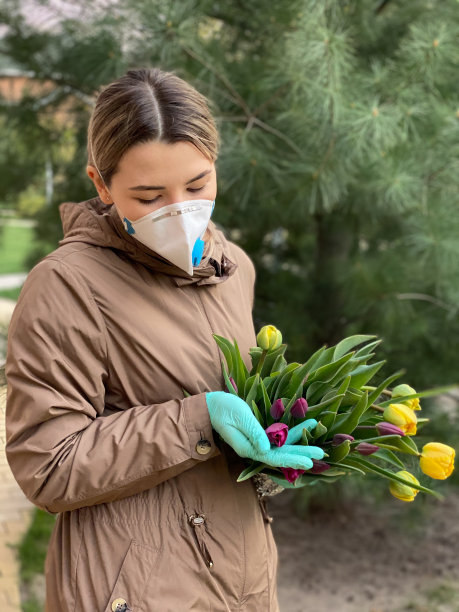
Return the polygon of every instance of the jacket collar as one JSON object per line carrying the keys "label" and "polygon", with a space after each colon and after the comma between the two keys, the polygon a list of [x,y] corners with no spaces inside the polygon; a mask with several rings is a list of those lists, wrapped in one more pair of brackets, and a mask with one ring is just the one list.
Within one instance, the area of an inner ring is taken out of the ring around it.
{"label": "jacket collar", "polygon": [[98,196],[78,203],[72,202],[64,202],[59,207],[64,237],[59,242],[59,246],[73,242],[82,242],[108,248],[122,252],[132,259],[143,264],[154,271],[171,276],[177,286],[189,284],[205,285],[223,282],[236,271],[237,264],[229,259],[227,255],[229,248],[227,240],[211,219],[209,223],[209,229],[214,239],[212,249],[209,253],[206,245],[203,258],[198,266],[194,268],[192,276],[167,260],[127,233],[114,205],[106,205]]}

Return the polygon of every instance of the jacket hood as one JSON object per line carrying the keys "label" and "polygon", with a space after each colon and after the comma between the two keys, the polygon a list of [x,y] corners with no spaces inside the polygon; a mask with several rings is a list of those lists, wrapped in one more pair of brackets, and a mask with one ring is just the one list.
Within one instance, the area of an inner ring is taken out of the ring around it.
{"label": "jacket hood", "polygon": [[204,255],[199,265],[193,269],[193,276],[170,262],[127,233],[119,216],[114,204],[106,205],[98,196],[78,203],[74,202],[65,202],[59,205],[59,209],[63,230],[63,239],[59,241],[59,246],[75,242],[81,242],[120,251],[124,253],[134,260],[145,265],[156,272],[172,276],[177,286],[195,283],[199,285],[220,283],[236,272],[237,264],[228,258],[229,245],[221,230],[217,229],[214,222],[210,219],[208,227],[213,238],[211,250],[206,243]]}

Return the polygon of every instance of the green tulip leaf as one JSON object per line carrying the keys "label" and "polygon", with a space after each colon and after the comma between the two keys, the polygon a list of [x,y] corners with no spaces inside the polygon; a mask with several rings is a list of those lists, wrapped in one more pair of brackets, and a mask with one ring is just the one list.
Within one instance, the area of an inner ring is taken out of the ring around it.
{"label": "green tulip leaf", "polygon": [[[385,379],[379,386],[374,389],[370,387],[368,390],[373,389],[369,396],[369,405],[373,404],[385,389],[389,387],[396,379],[405,374],[406,370],[402,369]],[[362,386],[363,389],[366,389],[366,386]]]}
{"label": "green tulip leaf", "polygon": [[395,453],[390,450],[386,449],[381,449],[381,448],[370,456],[373,458],[380,459],[403,469],[407,469],[403,463],[395,454]]}
{"label": "green tulip leaf", "polygon": [[330,462],[337,463],[341,461],[349,454],[351,440],[344,440],[342,443],[335,447],[331,447],[329,457]]}
{"label": "green tulip leaf", "polygon": [[245,399],[246,402],[250,405],[251,405],[252,401],[256,399],[260,378],[258,374],[254,377],[254,378],[249,391]]}
{"label": "green tulip leaf", "polygon": [[262,471],[266,466],[266,464],[257,462],[256,461],[252,461],[251,465],[244,469],[239,475],[236,482],[241,482]]}
{"label": "green tulip leaf", "polygon": [[252,408],[254,414],[261,426],[265,429],[265,425],[264,420],[260,411],[256,403],[252,400],[251,404]]}
{"label": "green tulip leaf", "polygon": [[286,390],[288,387],[293,372],[301,365],[297,362],[293,362],[286,366],[276,380],[272,390],[274,397],[273,401],[284,395]]}
{"label": "green tulip leaf", "polygon": [[305,363],[306,368],[306,372],[308,373],[312,372],[314,367],[316,367],[316,363],[320,365],[317,367],[320,367],[323,356],[326,352],[326,345],[323,346],[313,353],[313,354]]}
{"label": "green tulip leaf", "polygon": [[324,365],[316,370],[310,375],[309,379],[313,382],[318,381],[325,382],[329,382],[335,375],[346,363],[352,359],[354,354],[353,352],[344,356],[340,359],[336,361],[329,364]]}
{"label": "green tulip leaf", "polygon": [[243,390],[245,385],[246,380],[249,376],[249,372],[246,365],[241,356],[238,345],[236,339],[234,339],[234,345],[236,357],[235,358],[235,366],[236,384],[239,390]]}
{"label": "green tulip leaf", "polygon": [[325,471],[320,474],[327,478],[346,475],[346,471],[344,471],[338,468],[333,467]]}
{"label": "green tulip leaf", "polygon": [[228,371],[230,376],[234,373],[236,362],[236,356],[235,349],[231,342],[227,339],[223,337],[216,334],[212,334],[222,352],[225,358],[227,365]]}
{"label": "green tulip leaf", "polygon": [[263,351],[260,347],[253,347],[249,349],[249,353],[251,357],[252,362],[252,366],[250,371],[250,375],[256,374],[255,373]]}
{"label": "green tulip leaf", "polygon": [[368,407],[368,392],[365,392],[357,403],[349,413],[343,413],[347,416],[339,424],[337,418],[327,437],[330,438],[336,433],[341,433],[352,434],[352,433],[359,423],[360,419],[367,409]]}
{"label": "green tulip leaf", "polygon": [[362,475],[364,475],[369,472],[361,468],[354,465],[351,465],[348,460],[347,456],[346,459],[336,463],[331,461],[326,462],[333,466],[337,466],[338,467],[349,471],[358,473]]}
{"label": "green tulip leaf", "polygon": [[339,342],[334,349],[333,358],[335,361],[350,351],[356,346],[362,343],[377,337],[376,335],[354,335],[346,338]]}
{"label": "green tulip leaf", "polygon": [[382,341],[382,339],[378,339],[361,348],[356,352],[355,357],[360,357],[365,355],[369,355],[369,354],[372,350],[374,348],[379,345]]}
{"label": "green tulip leaf", "polygon": [[234,387],[229,378],[229,376],[227,372],[226,367],[223,361],[223,360],[221,361],[224,378],[228,391],[232,394],[237,396],[238,394],[234,388]]}
{"label": "green tulip leaf", "polygon": [[360,388],[368,382],[379,370],[386,362],[386,360],[383,360],[370,365],[361,365],[356,368],[351,374],[351,386],[353,387]]}

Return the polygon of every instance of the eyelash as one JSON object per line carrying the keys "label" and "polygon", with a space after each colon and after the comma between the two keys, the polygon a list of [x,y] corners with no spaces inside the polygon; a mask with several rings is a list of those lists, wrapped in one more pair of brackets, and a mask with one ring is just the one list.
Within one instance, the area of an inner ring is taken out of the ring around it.
{"label": "eyelash", "polygon": [[[143,200],[145,199],[136,198],[139,202],[143,204],[148,205],[155,202],[160,196],[157,196],[157,197],[151,200]],[[199,188],[188,188],[188,191],[193,192],[198,192],[204,189],[205,185]]]}

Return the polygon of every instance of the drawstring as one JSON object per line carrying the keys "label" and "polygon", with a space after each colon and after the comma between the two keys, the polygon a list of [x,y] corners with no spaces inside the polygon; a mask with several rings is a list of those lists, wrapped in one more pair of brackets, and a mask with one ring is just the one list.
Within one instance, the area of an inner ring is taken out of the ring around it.
{"label": "drawstring", "polygon": [[191,524],[193,525],[196,536],[198,543],[200,549],[205,561],[210,569],[213,565],[213,561],[203,538],[202,529],[204,525],[205,519],[205,514],[198,514],[196,515],[191,515],[188,517]]}
{"label": "drawstring", "polygon": [[265,522],[267,522],[272,523],[274,519],[268,514],[266,506],[266,500],[263,498],[259,498],[259,501]]}

